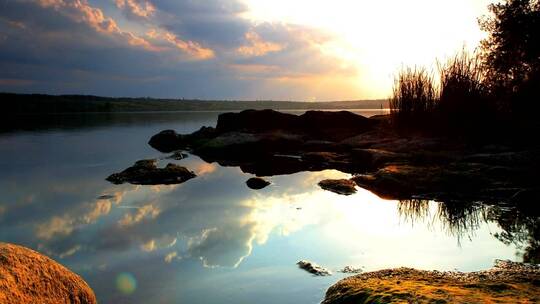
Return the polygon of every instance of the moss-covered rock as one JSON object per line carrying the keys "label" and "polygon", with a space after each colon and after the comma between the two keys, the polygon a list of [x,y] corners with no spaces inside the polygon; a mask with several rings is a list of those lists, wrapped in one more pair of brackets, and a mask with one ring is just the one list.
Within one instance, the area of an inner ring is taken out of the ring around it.
{"label": "moss-covered rock", "polygon": [[506,261],[497,261],[494,267],[488,270],[468,273],[428,271],[405,268],[390,269],[364,273],[344,279],[329,288],[322,304],[400,303],[540,303],[540,267]]}

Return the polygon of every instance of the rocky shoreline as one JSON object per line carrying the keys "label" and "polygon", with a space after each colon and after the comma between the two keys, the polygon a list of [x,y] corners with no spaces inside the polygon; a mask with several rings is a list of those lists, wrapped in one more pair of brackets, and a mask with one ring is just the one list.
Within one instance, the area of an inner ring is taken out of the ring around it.
{"label": "rocky shoreline", "polygon": [[364,273],[346,278],[338,282],[328,289],[322,304],[401,303],[538,303],[540,299],[540,266],[536,265],[497,260],[493,268],[487,270],[467,273],[451,271],[447,272],[418,270],[410,268],[397,268]]}
{"label": "rocky shoreline", "polygon": [[[455,138],[437,137],[414,134],[400,135],[390,125],[388,116],[376,116],[368,118],[345,111],[335,112],[309,111],[302,115],[287,114],[271,110],[247,110],[239,113],[226,113],[219,116],[216,128],[204,127],[194,133],[181,135],[172,130],[164,130],[150,139],[149,145],[164,153],[187,151],[200,157],[207,162],[216,162],[223,166],[239,166],[242,171],[259,176],[290,174],[302,171],[315,171],[334,169],[354,175],[350,181],[384,198],[404,200],[409,199],[425,199],[441,201],[458,201],[494,203],[507,203],[529,205],[540,198],[540,185],[534,180],[540,166],[540,146],[533,144],[524,146],[498,142],[478,143],[473,144]],[[354,192],[349,181],[324,181],[324,189],[343,194],[349,194]]]}

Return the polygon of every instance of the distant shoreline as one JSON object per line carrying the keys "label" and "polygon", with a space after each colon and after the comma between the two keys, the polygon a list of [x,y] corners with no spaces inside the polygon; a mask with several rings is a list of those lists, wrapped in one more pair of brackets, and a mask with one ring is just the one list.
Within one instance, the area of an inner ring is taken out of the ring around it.
{"label": "distant shoreline", "polygon": [[347,110],[354,109],[363,110],[370,109],[387,111],[389,104],[387,99],[339,101],[314,102],[298,101],[275,101],[271,100],[255,101],[213,100],[183,99],[126,98],[119,98],[84,95],[56,95],[0,93],[3,114],[51,114],[74,113],[120,113],[125,112],[129,113],[136,112],[197,112],[232,111],[250,109],[276,109],[289,111],[314,110],[337,110],[342,109]]}
{"label": "distant shoreline", "polygon": [[[235,112],[239,112],[245,109],[229,110],[225,110],[217,109],[215,110],[166,110],[142,111],[144,110],[136,111],[111,111],[89,112],[40,112],[18,113],[14,114],[20,117],[21,116],[51,115],[80,115],[109,114],[151,114],[184,113],[212,113]],[[287,112],[303,112],[311,110],[330,112],[335,111],[344,111],[355,112],[359,111],[368,112],[382,112],[385,114],[389,114],[390,108],[381,108],[383,109],[375,108],[322,108],[312,109],[308,108],[300,109],[278,109],[280,108],[272,110]]]}

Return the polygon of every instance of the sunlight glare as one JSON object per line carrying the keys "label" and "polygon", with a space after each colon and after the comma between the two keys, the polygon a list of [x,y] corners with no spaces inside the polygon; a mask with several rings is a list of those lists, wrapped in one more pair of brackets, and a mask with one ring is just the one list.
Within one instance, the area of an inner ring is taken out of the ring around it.
{"label": "sunlight glare", "polygon": [[487,13],[487,6],[492,0],[478,0],[474,1],[464,0],[414,0],[408,1],[392,0],[370,1],[338,0],[334,1],[312,0],[276,0],[272,1],[252,0],[245,0],[250,10],[245,17],[255,21],[284,22],[311,27],[330,34],[333,38],[320,47],[346,62],[350,62],[356,69],[358,81],[366,96],[384,98],[390,93],[395,72],[405,65],[423,65],[433,69],[436,59],[443,59],[454,54],[464,46],[471,50],[477,47],[479,42],[484,36],[477,25],[477,19]]}

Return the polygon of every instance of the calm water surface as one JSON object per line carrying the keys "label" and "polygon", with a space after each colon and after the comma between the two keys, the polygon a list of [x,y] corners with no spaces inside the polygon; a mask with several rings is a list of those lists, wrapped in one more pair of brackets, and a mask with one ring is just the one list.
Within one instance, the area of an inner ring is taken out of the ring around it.
{"label": "calm water surface", "polygon": [[[495,258],[518,260],[516,244],[506,245],[496,237],[503,231],[495,221],[483,220],[481,207],[470,206],[458,221],[449,221],[448,210],[435,202],[399,202],[382,200],[364,189],[348,197],[321,190],[316,183],[323,179],[349,176],[337,171],[310,172],[271,177],[272,185],[260,191],[249,190],[244,183],[250,176],[238,168],[206,163],[195,156],[176,162],[196,172],[198,177],[180,185],[166,186],[113,185],[104,180],[109,174],[123,170],[139,159],[160,158],[163,165],[171,161],[145,143],[151,136],[164,129],[174,129],[181,133],[189,133],[204,125],[214,126],[219,113],[215,112],[179,113],[101,114],[45,118],[48,123],[23,130],[0,133],[0,241],[22,244],[49,255],[83,276],[95,291],[101,303],[319,303],[330,285],[344,277],[338,270],[348,265],[374,270],[386,267],[407,266],[428,269],[472,271],[490,267]],[[312,260],[332,270],[335,275],[328,277],[315,277],[297,268],[295,264],[300,259]],[[365,114],[380,114],[377,110]]]}

